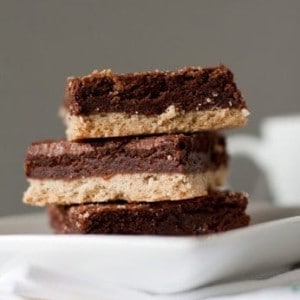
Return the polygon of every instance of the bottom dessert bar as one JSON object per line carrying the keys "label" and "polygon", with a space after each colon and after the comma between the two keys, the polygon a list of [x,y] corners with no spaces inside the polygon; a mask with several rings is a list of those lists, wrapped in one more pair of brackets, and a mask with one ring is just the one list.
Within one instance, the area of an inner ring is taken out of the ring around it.
{"label": "bottom dessert bar", "polygon": [[212,192],[207,195],[191,199],[175,201],[164,201],[152,203],[143,202],[137,203],[129,203],[122,201],[117,201],[113,203],[100,203],[73,205],[54,205],[48,206],[48,212],[50,220],[50,224],[56,233],[106,234],[144,234],[167,235],[200,235],[221,232],[249,225],[250,218],[245,212],[247,205],[247,197],[244,193],[222,192]]}

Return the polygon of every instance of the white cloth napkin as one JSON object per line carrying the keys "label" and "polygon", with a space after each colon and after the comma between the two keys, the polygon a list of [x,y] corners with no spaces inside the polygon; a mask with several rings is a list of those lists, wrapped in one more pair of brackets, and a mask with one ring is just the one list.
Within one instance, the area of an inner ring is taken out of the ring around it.
{"label": "white cloth napkin", "polygon": [[107,283],[100,286],[94,286],[85,281],[48,270],[42,267],[30,265],[25,263],[16,263],[10,264],[0,271],[0,300],[23,300],[28,299],[51,300],[118,300],[122,299],[141,300],[199,300],[203,299],[216,300],[225,300],[232,299],[236,300],[265,299],[285,299],[289,300],[300,299],[300,269],[295,269],[271,276],[266,276],[263,278],[256,278],[204,287],[180,293],[164,295],[152,294],[140,291],[128,289],[124,287],[117,287]]}

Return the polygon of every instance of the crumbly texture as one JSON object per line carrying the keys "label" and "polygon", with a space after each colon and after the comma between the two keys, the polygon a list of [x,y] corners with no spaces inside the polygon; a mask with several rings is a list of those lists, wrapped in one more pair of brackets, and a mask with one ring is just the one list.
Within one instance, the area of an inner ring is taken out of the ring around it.
{"label": "crumbly texture", "polygon": [[175,201],[164,201],[152,203],[127,203],[123,201],[117,201],[113,203],[100,203],[81,205],[61,206],[53,205],[48,207],[48,212],[51,225],[56,233],[95,234],[140,234],[163,235],[198,235],[221,232],[249,225],[249,217],[245,212],[247,204],[247,196],[241,193],[223,192],[212,192],[205,196],[191,199]]}
{"label": "crumbly texture", "polygon": [[28,204],[43,206],[49,204],[77,204],[95,202],[104,202],[121,199],[125,200],[129,202],[144,201],[151,202],[165,200],[174,200],[185,199],[205,195],[209,189],[213,189],[225,183],[227,175],[227,168],[221,168],[215,171],[208,171],[204,173],[194,174],[179,174],[173,173],[169,174],[149,173],[127,174],[118,174],[109,178],[97,177],[90,177],[79,179],[69,180],[71,181],[46,179],[42,180],[38,179],[29,179],[30,185],[24,195],[23,201]]}
{"label": "crumbly texture", "polygon": [[116,174],[148,172],[153,173],[201,173],[209,170],[213,171],[222,166],[226,167],[228,159],[224,136],[215,132],[200,132],[202,133],[187,134],[115,138],[107,139],[92,139],[81,142],[69,142],[64,140],[54,141],[43,141],[32,144],[28,149],[25,164],[25,172],[27,177],[39,179],[63,179],[68,180],[79,179],[84,177],[103,176],[109,177]]}
{"label": "crumbly texture", "polygon": [[169,72],[158,71],[137,73],[119,74],[113,73],[111,70],[95,71],[90,75],[79,78],[72,77],[68,79],[65,95],[64,107],[69,111],[71,115],[86,115],[111,112],[119,112],[130,114],[142,114],[148,116],[159,115],[166,111],[169,106],[173,105],[180,111],[208,110],[218,108],[231,108],[240,109],[247,108],[242,95],[237,88],[231,71],[223,65],[216,67],[207,68],[195,67],[191,67]]}
{"label": "crumbly texture", "polygon": [[89,138],[116,137],[121,136],[161,134],[184,133],[203,131],[210,131],[231,128],[243,127],[246,124],[249,113],[247,109],[225,108],[207,110],[191,111],[187,112],[177,110],[174,105],[170,105],[162,114],[147,116],[139,114],[115,113],[102,113],[86,116],[82,116],[72,115],[65,111],[62,114],[67,128],[66,135],[68,140],[73,141]]}

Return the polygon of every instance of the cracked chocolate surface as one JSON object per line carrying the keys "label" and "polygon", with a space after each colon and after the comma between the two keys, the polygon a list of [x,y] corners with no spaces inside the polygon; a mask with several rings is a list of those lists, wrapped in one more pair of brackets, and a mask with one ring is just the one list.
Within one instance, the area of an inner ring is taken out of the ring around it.
{"label": "cracked chocolate surface", "polygon": [[155,115],[162,114],[169,106],[174,105],[177,110],[184,111],[212,110],[220,108],[229,108],[242,109],[247,107],[240,91],[237,87],[234,81],[233,74],[227,67],[221,65],[217,67],[204,68],[196,67],[189,67],[175,71],[157,71],[136,73],[118,74],[112,73],[111,70],[95,71],[90,75],[82,77],[72,77],[68,79],[65,92],[64,105],[65,109],[72,115],[90,115],[102,113],[119,112],[130,114]]}

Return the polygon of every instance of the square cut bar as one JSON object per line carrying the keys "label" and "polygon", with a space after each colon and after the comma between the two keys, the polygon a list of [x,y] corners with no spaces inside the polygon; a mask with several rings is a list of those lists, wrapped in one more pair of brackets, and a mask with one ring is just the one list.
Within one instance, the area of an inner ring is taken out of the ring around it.
{"label": "square cut bar", "polygon": [[25,163],[25,171],[30,185],[24,196],[24,202],[35,205],[58,204],[68,204],[94,202],[105,202],[111,200],[122,199],[128,201],[146,201],[175,200],[195,197],[206,194],[208,189],[212,189],[223,184],[226,180],[228,159],[224,137],[216,132],[200,132],[202,133],[140,137],[88,140],[84,142],[49,141],[34,143],[29,147]]}
{"label": "square cut bar", "polygon": [[123,201],[111,203],[100,203],[62,206],[52,205],[48,207],[48,213],[51,225],[55,232],[60,233],[103,234],[145,234],[168,235],[198,235],[221,232],[249,225],[249,217],[245,212],[247,204],[247,197],[244,193],[222,192],[212,192],[205,196],[179,201],[164,201],[152,203],[143,202],[139,203],[127,203]]}
{"label": "square cut bar", "polygon": [[95,71],[89,75],[82,77],[68,77],[63,108],[61,112],[67,127],[67,139],[74,140],[89,138],[96,138],[122,136],[188,132],[194,132],[206,130],[214,130],[244,126],[247,120],[248,111],[241,92],[237,89],[232,72],[223,65],[209,68],[189,67],[175,71],[158,71],[137,73],[119,74],[112,73],[111,70]]}

